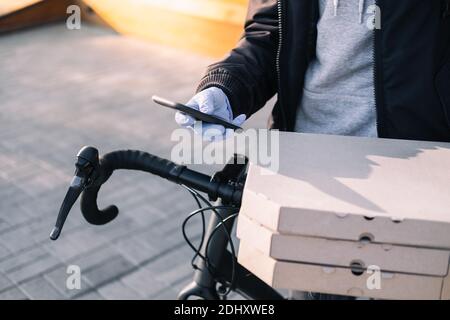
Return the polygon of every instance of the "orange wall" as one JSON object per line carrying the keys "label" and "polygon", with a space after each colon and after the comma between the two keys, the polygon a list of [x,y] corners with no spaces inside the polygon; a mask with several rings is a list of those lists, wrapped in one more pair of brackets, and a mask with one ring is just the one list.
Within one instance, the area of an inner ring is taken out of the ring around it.
{"label": "orange wall", "polygon": [[124,34],[137,36],[142,38],[171,46],[187,49],[216,57],[222,56],[234,46],[240,37],[245,18],[248,0],[122,0],[82,0],[88,5],[105,21],[117,31]]}

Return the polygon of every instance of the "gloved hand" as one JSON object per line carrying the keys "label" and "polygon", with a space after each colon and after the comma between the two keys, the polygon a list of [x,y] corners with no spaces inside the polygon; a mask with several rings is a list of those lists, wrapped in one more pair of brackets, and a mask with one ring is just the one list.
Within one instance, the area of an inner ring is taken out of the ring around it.
{"label": "gloved hand", "polygon": [[[210,87],[196,94],[186,105],[190,107],[205,113],[223,118],[223,119],[240,127],[246,119],[245,113],[240,115],[234,119],[231,107],[227,96],[222,90],[216,87]],[[180,126],[192,128],[197,134],[201,135],[207,141],[220,140],[232,135],[233,131],[232,129],[226,129],[224,126],[220,125],[204,123],[200,127],[198,123],[194,125],[196,120],[190,116],[177,111],[175,115],[175,120]]]}

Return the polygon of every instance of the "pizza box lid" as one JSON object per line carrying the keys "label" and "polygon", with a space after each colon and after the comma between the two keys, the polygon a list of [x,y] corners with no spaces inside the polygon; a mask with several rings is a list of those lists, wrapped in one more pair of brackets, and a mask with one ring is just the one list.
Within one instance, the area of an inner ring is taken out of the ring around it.
{"label": "pizza box lid", "polygon": [[341,136],[289,133],[279,133],[279,166],[264,166],[255,162],[250,163],[240,212],[278,233],[356,241],[367,239],[373,242],[450,249],[450,143],[368,138]]}

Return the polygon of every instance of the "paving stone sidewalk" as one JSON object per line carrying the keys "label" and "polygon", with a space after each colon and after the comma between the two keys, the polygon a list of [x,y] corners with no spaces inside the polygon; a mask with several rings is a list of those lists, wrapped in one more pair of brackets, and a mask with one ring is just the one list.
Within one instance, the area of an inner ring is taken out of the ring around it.
{"label": "paving stone sidewalk", "polygon": [[[80,30],[69,31],[62,25],[57,24],[9,34],[0,37],[0,299],[158,299],[175,298],[178,291],[191,280],[192,272],[189,264],[192,253],[182,239],[181,226],[184,217],[195,208],[191,196],[177,186],[142,173],[130,172],[117,172],[101,191],[99,202],[103,205],[114,203],[122,210],[116,221],[104,226],[91,226],[84,221],[76,204],[58,241],[50,242],[48,236],[74,169],[75,154],[84,145],[96,145],[102,153],[123,148],[142,149],[168,158],[172,144],[170,136],[175,126],[172,112],[154,105],[149,98],[155,93],[185,102],[192,94],[206,66],[214,61],[209,58],[121,36],[108,29],[86,25]],[[72,264],[80,266],[82,273],[82,290],[66,290],[67,266]],[[264,127],[265,117],[264,113],[251,120],[250,125]],[[189,234],[198,238],[200,233],[199,222],[194,222]],[[201,168],[208,173],[213,168]]]}

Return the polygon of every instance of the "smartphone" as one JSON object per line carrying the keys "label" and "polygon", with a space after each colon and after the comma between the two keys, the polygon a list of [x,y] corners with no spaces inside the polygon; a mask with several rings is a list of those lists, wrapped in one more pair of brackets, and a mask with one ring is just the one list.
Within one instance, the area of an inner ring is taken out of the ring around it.
{"label": "smartphone", "polygon": [[242,130],[242,128],[231,123],[227,121],[222,118],[204,113],[189,107],[180,103],[173,102],[163,98],[153,95],[152,100],[156,103],[162,106],[177,110],[190,116],[197,120],[212,124],[222,125],[226,128],[236,130]]}

